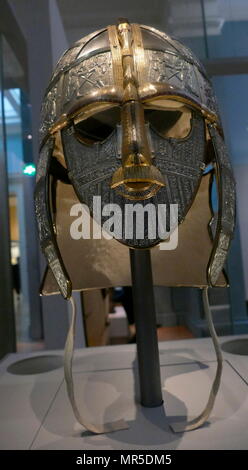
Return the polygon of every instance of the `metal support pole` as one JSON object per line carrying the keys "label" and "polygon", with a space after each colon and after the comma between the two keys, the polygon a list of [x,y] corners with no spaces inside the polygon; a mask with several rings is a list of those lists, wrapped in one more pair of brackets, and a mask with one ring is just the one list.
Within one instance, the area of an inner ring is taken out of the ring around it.
{"label": "metal support pole", "polygon": [[138,250],[130,249],[130,257],[132,277],[134,314],[135,319],[137,348],[138,363],[140,383],[140,390],[141,404],[146,407],[153,407],[160,406],[163,402],[161,387],[161,383],[159,357],[158,344],[156,326],[155,304],[154,299],[152,274],[151,263],[150,250]]}

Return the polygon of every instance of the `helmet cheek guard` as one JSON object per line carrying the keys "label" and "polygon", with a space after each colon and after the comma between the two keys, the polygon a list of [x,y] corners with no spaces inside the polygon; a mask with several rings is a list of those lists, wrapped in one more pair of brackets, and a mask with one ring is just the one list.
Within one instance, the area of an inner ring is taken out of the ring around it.
{"label": "helmet cheek guard", "polygon": [[218,190],[218,200],[219,204],[216,231],[213,248],[208,266],[208,281],[210,286],[215,286],[222,269],[226,260],[231,240],[233,236],[235,224],[235,202],[236,198],[235,187],[235,182],[225,143],[223,137],[216,127],[210,124],[208,124],[209,133],[211,137],[215,155],[216,175]]}
{"label": "helmet cheek guard", "polygon": [[59,251],[54,230],[54,224],[52,218],[50,207],[51,203],[50,198],[50,171],[51,163],[54,147],[55,139],[51,136],[44,144],[41,150],[39,162],[37,170],[37,174],[35,194],[35,209],[38,227],[41,248],[49,266],[58,284],[59,289],[62,295],[65,299],[69,299],[71,296],[72,288],[71,283]]}

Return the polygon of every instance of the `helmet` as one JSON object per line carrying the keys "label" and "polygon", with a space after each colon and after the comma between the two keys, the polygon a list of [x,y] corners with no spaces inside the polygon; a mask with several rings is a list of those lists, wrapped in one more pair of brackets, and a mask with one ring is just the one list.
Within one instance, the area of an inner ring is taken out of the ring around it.
{"label": "helmet", "polygon": [[[216,285],[223,267],[234,228],[235,196],[235,185],[223,138],[223,134],[214,93],[203,67],[191,51],[175,39],[150,27],[131,24],[122,19],[117,26],[110,26],[94,33],[76,42],[60,59],[45,94],[42,108],[40,134],[40,153],[35,200],[41,246],[63,296],[69,298],[71,291],[71,282],[58,248],[54,210],[51,206],[48,178],[49,174],[65,184],[72,184],[77,199],[88,206],[94,218],[94,196],[101,196],[101,209],[107,204],[117,205],[123,210],[135,201],[146,211],[153,207],[158,219],[158,209],[161,205],[168,206],[173,204],[178,206],[178,223],[182,224],[196,197],[202,181],[206,175],[206,168],[211,170],[210,187],[216,174],[218,187],[219,205],[218,215],[215,221],[210,221],[209,227],[212,249],[206,264],[206,281],[200,285]],[[175,224],[162,234],[158,222],[153,238],[149,236],[149,217],[144,217],[142,222],[144,230],[143,238],[138,236],[139,225],[135,226],[132,235],[128,235],[128,225],[125,218],[113,232],[114,238],[131,248],[149,248],[158,244],[175,230]],[[163,225],[167,230],[169,214],[168,210]],[[107,217],[103,215],[98,222],[103,225]],[[198,285],[193,281],[190,285]]]}
{"label": "helmet", "polygon": [[[213,90],[204,69],[192,52],[177,40],[151,27],[130,23],[122,18],[117,26],[111,25],[76,42],[60,59],[47,89],[42,106],[40,134],[40,156],[38,165],[35,204],[41,246],[49,267],[42,285],[42,293],[49,294],[60,291],[65,299],[71,298],[72,290],[130,284],[130,267],[127,247],[137,249],[152,248],[151,253],[155,285],[208,287],[226,285],[226,279],[222,272],[233,233],[235,220],[235,185],[232,171],[223,138],[223,133]],[[111,240],[97,236],[93,239],[73,240],[70,220],[79,202],[84,205],[83,209],[93,225],[103,228]],[[194,429],[206,420],[212,408],[220,382],[221,362],[205,291],[204,304],[218,357],[218,368],[208,404],[204,412],[185,429]],[[83,424],[75,404],[70,365],[73,333],[73,324],[67,342],[68,360],[65,369],[69,394],[77,419]],[[172,251],[159,249],[163,240],[169,240],[178,227],[178,242]],[[211,194],[214,181],[218,189],[218,212],[214,212]],[[111,211],[125,217],[109,219]],[[87,424],[88,429],[99,432],[94,426]],[[138,208],[143,216],[138,220]],[[116,426],[126,427],[122,422]]]}

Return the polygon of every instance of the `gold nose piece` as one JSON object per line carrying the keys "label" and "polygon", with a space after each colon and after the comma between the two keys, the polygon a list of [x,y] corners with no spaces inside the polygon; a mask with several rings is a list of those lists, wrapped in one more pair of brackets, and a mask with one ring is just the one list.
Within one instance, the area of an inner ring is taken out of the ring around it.
{"label": "gold nose piece", "polygon": [[156,192],[160,187],[165,185],[164,179],[161,173],[152,163],[152,159],[148,141],[147,130],[145,124],[143,104],[138,101],[131,100],[122,105],[121,114],[122,136],[122,166],[116,170],[112,177],[111,186],[112,190],[124,184],[126,190],[125,195],[128,199],[128,192],[140,192],[149,190],[152,186],[154,195],[154,185],[156,185]]}
{"label": "gold nose piece", "polygon": [[124,184],[127,190],[132,191],[146,191],[153,185],[158,185],[157,191],[160,187],[165,185],[164,179],[160,171],[153,165],[132,165],[134,166],[121,167],[116,170],[113,175],[111,184],[111,188],[116,188]]}
{"label": "gold nose piece", "polygon": [[[127,20],[121,20],[117,28],[117,42],[119,42],[123,83],[123,101],[121,107],[122,149],[122,166],[115,171],[110,185],[112,189],[118,188],[119,193],[125,197],[136,198],[135,193],[137,193],[137,199],[142,199],[142,191],[144,199],[150,197],[156,193],[160,187],[165,185],[164,179],[161,173],[152,163],[151,152],[149,146],[146,126],[145,122],[143,105],[139,98],[138,90],[139,80],[139,75],[136,70],[137,66],[134,58],[135,40],[134,27],[129,24]],[[142,37],[139,33],[139,48],[143,49],[142,42]]]}
{"label": "gold nose piece", "polygon": [[125,197],[128,197],[128,193],[147,191],[152,187],[153,191],[151,195],[158,191],[160,187],[165,185],[163,176],[159,170],[152,163],[152,159],[148,141],[147,130],[145,123],[143,105],[139,101],[131,100],[122,105],[121,112],[122,140],[122,166],[114,172],[111,183],[111,188],[113,189],[125,184]]}

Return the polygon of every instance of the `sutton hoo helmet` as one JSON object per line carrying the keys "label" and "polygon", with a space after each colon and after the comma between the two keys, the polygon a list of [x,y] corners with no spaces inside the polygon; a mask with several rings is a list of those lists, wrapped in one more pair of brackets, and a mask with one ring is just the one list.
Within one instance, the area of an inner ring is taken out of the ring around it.
{"label": "sutton hoo helmet", "polygon": [[[226,281],[222,271],[234,229],[235,209],[235,184],[223,137],[223,133],[213,90],[204,69],[192,52],[177,40],[153,28],[121,20],[117,26],[109,26],[76,42],[60,59],[47,89],[43,103],[40,133],[40,155],[37,173],[35,201],[41,247],[50,268],[43,284],[42,293],[49,294],[59,289],[64,298],[70,298],[72,289],[130,284],[128,248],[151,248],[154,280],[157,285],[224,286]],[[130,236],[129,229],[130,219],[123,217],[111,232],[114,240],[86,240],[80,245],[70,237],[70,206],[77,201],[88,206],[91,216],[106,228],[104,210],[107,204],[121,208],[122,213],[132,203],[139,204],[145,213],[155,209],[155,222],[159,219],[158,209],[162,205],[166,206],[177,205],[179,218],[168,228],[170,210],[161,224],[157,223],[150,237],[149,217],[143,217],[143,237],[139,236],[139,225],[134,226]],[[173,232],[179,223],[178,245],[174,251],[159,251],[158,245]],[[209,195],[214,181],[218,184],[218,211],[215,218]],[[94,211],[94,196],[100,196],[100,211]],[[82,269],[77,268],[81,255]]]}

